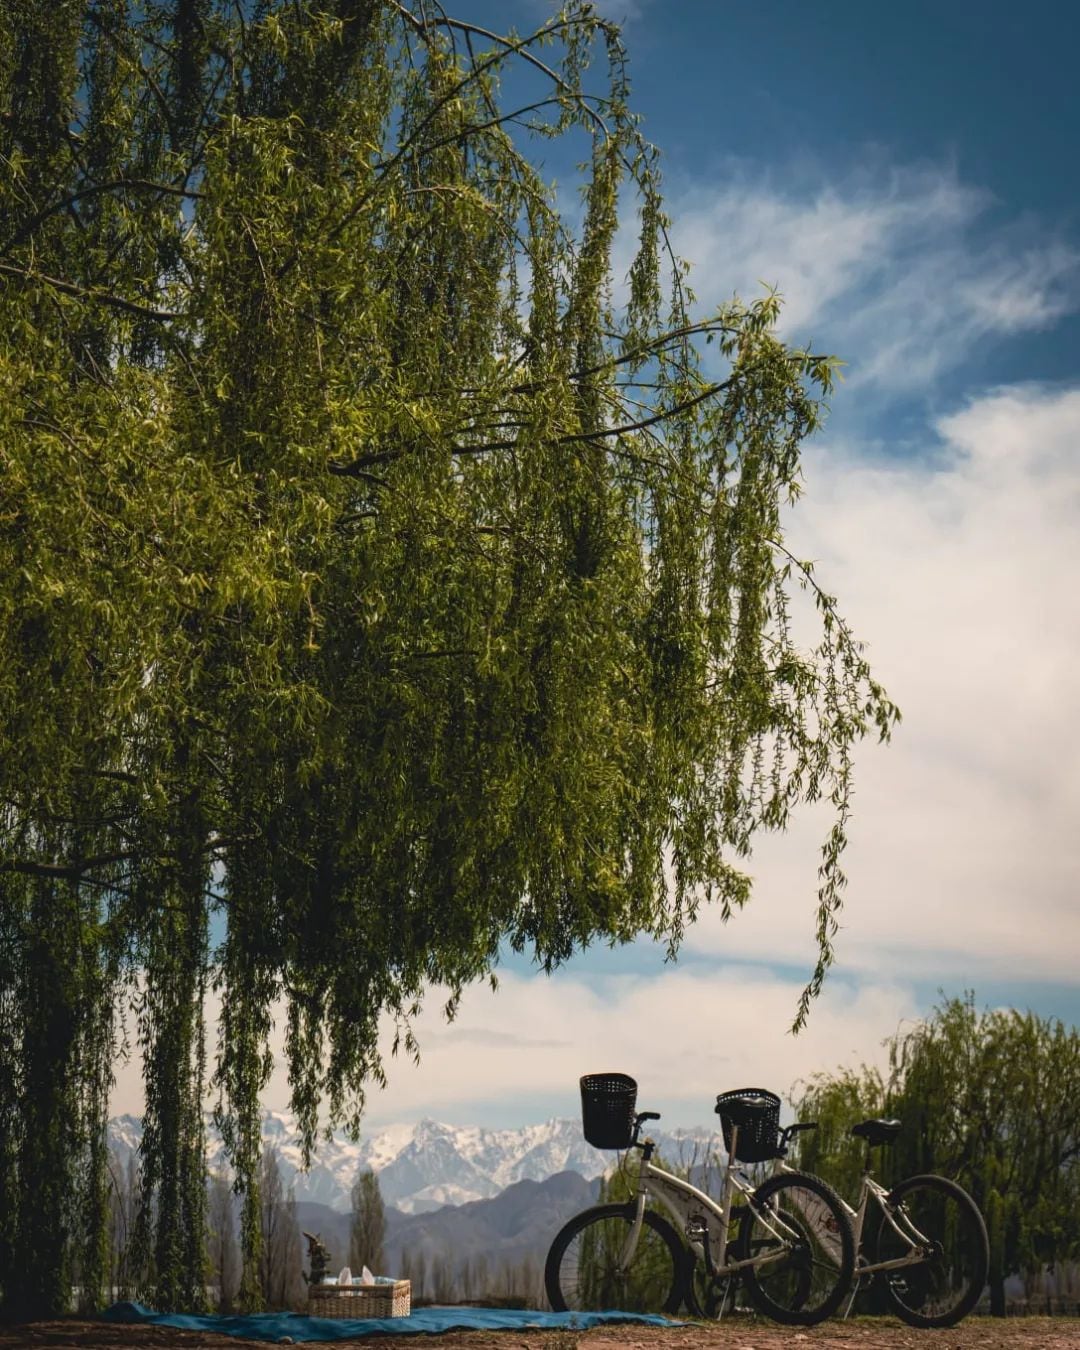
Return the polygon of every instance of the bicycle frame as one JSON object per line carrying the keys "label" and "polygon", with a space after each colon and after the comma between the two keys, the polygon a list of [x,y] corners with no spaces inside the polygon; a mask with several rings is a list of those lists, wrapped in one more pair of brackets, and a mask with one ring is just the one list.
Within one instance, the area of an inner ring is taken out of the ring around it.
{"label": "bicycle frame", "polygon": [[[897,1269],[922,1262],[931,1243],[910,1221],[904,1213],[900,1214],[904,1227],[899,1224],[894,1213],[886,1203],[889,1192],[867,1173],[863,1173],[858,1210],[853,1210],[841,1199],[852,1220],[857,1258],[856,1277]],[[863,1226],[871,1199],[875,1202],[893,1230],[909,1247],[908,1253],[904,1256],[885,1261],[870,1263],[861,1261],[861,1245]]]}
{"label": "bicycle frame", "polygon": [[[904,1215],[900,1215],[906,1227],[902,1229],[886,1202],[889,1192],[871,1176],[868,1170],[862,1174],[858,1207],[853,1209],[839,1193],[837,1198],[851,1221],[856,1255],[855,1284],[863,1276],[919,1264],[923,1261],[930,1242]],[[908,1244],[910,1250],[906,1255],[886,1261],[868,1263],[861,1258],[863,1228],[871,1201],[875,1202],[882,1214],[899,1237]],[[779,1159],[774,1172],[790,1173],[795,1170]]]}
{"label": "bicycle frame", "polygon": [[734,1159],[735,1141],[733,1137],[719,1203],[702,1190],[654,1165],[650,1160],[655,1145],[651,1139],[644,1140],[635,1197],[636,1213],[619,1258],[619,1265],[625,1269],[633,1258],[643,1224],[648,1198],[655,1198],[673,1218],[697,1258],[702,1258],[709,1275],[732,1275],[747,1267],[759,1267],[784,1258],[788,1249],[786,1245],[737,1261],[727,1262],[732,1206],[736,1193],[745,1198],[765,1227],[783,1244],[799,1241],[799,1234],[790,1228],[779,1214],[755,1208],[753,1202],[754,1186],[741,1172]]}

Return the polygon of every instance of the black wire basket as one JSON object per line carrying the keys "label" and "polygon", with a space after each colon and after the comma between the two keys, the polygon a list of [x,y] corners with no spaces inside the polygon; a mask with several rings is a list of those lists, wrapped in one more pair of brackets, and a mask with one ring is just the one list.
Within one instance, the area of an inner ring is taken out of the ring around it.
{"label": "black wire basket", "polygon": [[718,1095],[715,1109],[720,1118],[725,1147],[730,1155],[733,1130],[737,1129],[736,1146],[733,1157],[739,1162],[750,1164],[774,1159],[778,1154],[780,1098],[770,1091],[761,1089],[740,1089]]}
{"label": "black wire basket", "polygon": [[634,1131],[637,1085],[635,1079],[620,1073],[586,1075],[580,1078],[583,1130],[586,1141],[596,1148],[622,1150],[631,1146]]}

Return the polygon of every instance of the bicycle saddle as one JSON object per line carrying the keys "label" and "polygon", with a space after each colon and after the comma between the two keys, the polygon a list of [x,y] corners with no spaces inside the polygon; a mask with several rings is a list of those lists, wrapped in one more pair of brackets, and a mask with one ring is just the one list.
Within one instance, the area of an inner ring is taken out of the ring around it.
{"label": "bicycle saddle", "polygon": [[895,1139],[902,1129],[902,1121],[895,1119],[869,1119],[861,1122],[851,1128],[850,1134],[856,1137],[865,1138],[869,1146],[888,1144]]}

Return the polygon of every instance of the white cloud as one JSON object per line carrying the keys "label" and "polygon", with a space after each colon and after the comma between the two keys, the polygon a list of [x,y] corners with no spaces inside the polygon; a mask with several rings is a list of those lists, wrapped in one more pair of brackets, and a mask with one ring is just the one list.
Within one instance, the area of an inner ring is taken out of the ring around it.
{"label": "white cloud", "polygon": [[998,222],[990,195],[961,181],[950,167],[855,170],[838,182],[826,182],[793,168],[781,183],[774,175],[752,175],[737,163],[726,165],[719,186],[697,185],[672,193],[673,237],[677,250],[692,263],[691,282],[705,311],[737,293],[748,299],[760,293],[761,284],[777,286],[784,297],[783,331],[850,360],[850,382],[878,395],[920,389],[969,358],[980,342],[1041,330],[1080,306],[1080,251],[1031,220]]}
{"label": "white cloud", "polygon": [[[813,1068],[882,1060],[881,1040],[915,1009],[909,994],[889,979],[857,987],[838,979],[822,1000],[810,1027],[796,1039],[789,1032],[798,983],[763,969],[723,965],[707,971],[675,968],[654,976],[607,977],[592,983],[571,973],[555,977],[506,975],[495,995],[480,987],[466,995],[456,1024],[440,1027],[434,999],[420,1029],[423,1057],[419,1070],[401,1061],[392,1065],[387,1093],[370,1101],[371,1118],[387,1120],[439,1110],[467,1119],[471,1101],[504,1097],[513,1104],[542,1100],[550,1111],[572,1116],[578,1112],[577,1079],[583,1073],[617,1068],[634,1074],[641,1086],[641,1108],[661,1110],[670,1125],[708,1124],[717,1092],[751,1083],[784,1092]],[[506,1037],[477,1051],[476,1040],[495,1024]]]}
{"label": "white cloud", "polygon": [[[1080,392],[1026,387],[993,392],[939,422],[934,468],[925,460],[872,465],[841,445],[810,457],[807,495],[795,513],[792,534],[798,553],[815,558],[905,715],[892,747],[862,753],[848,867],[852,883],[838,948],[842,971],[946,979],[953,992],[992,977],[1075,982],[1080,938],[1080,727],[1076,694],[1080,661]],[[809,917],[819,815],[759,851],[754,865],[759,887],[753,906],[724,927],[707,915],[690,936],[691,948],[723,954],[807,961],[812,948]]]}
{"label": "white cloud", "polygon": [[[571,969],[554,979],[506,974],[494,996],[484,986],[467,991],[456,1024],[445,1026],[435,990],[418,1025],[423,1062],[390,1061],[390,1087],[368,1102],[371,1123],[423,1115],[505,1124],[576,1112],[576,1079],[582,1072],[621,1067],[640,1079],[643,1105],[662,1110],[669,1124],[707,1123],[713,1093],[749,1083],[786,1091],[794,1081],[839,1063],[882,1062],[881,1042],[905,1019],[927,1011],[913,987],[938,980],[950,995],[998,979],[1076,983],[1080,932],[1080,724],[1076,694],[1080,664],[1080,391],[1022,387],[992,392],[940,421],[927,457],[870,464],[848,445],[822,446],[809,455],[806,495],[794,513],[790,537],[799,555],[814,557],[906,717],[890,749],[865,746],[858,757],[856,811],[847,863],[851,881],[835,969],[801,1036],[788,1035],[799,991],[813,962],[812,907],[818,844],[827,824],[824,811],[804,812],[788,835],[763,841],[751,865],[758,881],[751,904],[726,926],[706,911],[686,939],[687,963],[643,977],[586,975]],[[137,1110],[141,1099],[136,1067],[121,1069],[113,1109]],[[288,1092],[280,1062],[266,1104],[284,1106]]]}
{"label": "white cloud", "polygon": [[[707,971],[673,968],[654,975],[592,978],[567,973],[550,978],[504,973],[497,994],[480,984],[465,993],[456,1022],[445,1024],[438,990],[431,991],[416,1028],[423,1053],[418,1067],[405,1057],[387,1060],[388,1089],[371,1091],[366,1118],[368,1127],[427,1116],[459,1123],[519,1124],[553,1115],[574,1117],[579,1109],[577,1081],[582,1073],[619,1069],[635,1075],[641,1087],[640,1108],[661,1110],[668,1126],[708,1125],[716,1093],[745,1085],[765,1086],[784,1094],[815,1069],[883,1061],[881,1041],[916,1011],[910,993],[889,978],[856,986],[840,978],[828,987],[807,1030],[795,1040],[789,1032],[799,982],[761,968],[720,965]],[[134,1064],[120,1070],[112,1112],[141,1110],[141,1086]],[[273,1041],[278,1063],[263,1104],[282,1109],[288,1101],[279,1017]],[[505,1121],[492,1119],[492,1103],[504,1102]]]}

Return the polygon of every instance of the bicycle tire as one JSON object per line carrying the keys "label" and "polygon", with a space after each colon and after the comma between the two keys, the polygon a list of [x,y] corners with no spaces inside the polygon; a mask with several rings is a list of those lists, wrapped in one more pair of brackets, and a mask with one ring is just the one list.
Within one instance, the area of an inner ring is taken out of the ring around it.
{"label": "bicycle tire", "polygon": [[692,1318],[707,1321],[718,1320],[718,1315],[726,1295],[726,1285],[722,1285],[722,1277],[713,1277],[709,1275],[702,1260],[696,1260],[689,1273],[684,1298],[686,1309]]}
{"label": "bicycle tire", "polygon": [[677,1313],[684,1297],[689,1255],[672,1226],[652,1210],[645,1210],[643,1226],[629,1271],[620,1272],[615,1265],[637,1210],[634,1203],[598,1205],[575,1216],[559,1231],[552,1243],[545,1264],[545,1289],[553,1311],[609,1311]]}
{"label": "bicycle tire", "polygon": [[749,1299],[758,1311],[784,1325],[814,1325],[836,1312],[850,1288],[855,1266],[855,1246],[851,1222],[836,1192],[821,1179],[808,1173],[786,1172],[769,1178],[754,1191],[735,1242],[735,1259],[745,1260],[787,1248],[787,1254],[764,1264],[743,1268],[743,1280]]}
{"label": "bicycle tire", "polygon": [[[910,1177],[896,1186],[882,1202],[893,1212],[902,1211],[903,1218],[932,1241],[933,1249],[923,1263],[877,1273],[888,1301],[898,1316],[910,1325],[921,1328],[949,1327],[957,1323],[975,1308],[985,1288],[989,1266],[989,1246],[984,1220],[975,1202],[963,1188],[949,1178],[929,1174]],[[882,1215],[872,1251],[872,1263],[897,1258],[905,1253],[904,1240],[896,1233],[886,1216]]]}

